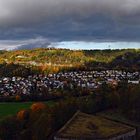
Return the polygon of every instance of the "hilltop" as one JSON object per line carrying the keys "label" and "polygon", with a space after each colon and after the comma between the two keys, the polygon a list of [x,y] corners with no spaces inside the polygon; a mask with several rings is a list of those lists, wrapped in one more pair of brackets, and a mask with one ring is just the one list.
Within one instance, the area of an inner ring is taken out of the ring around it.
{"label": "hilltop", "polygon": [[65,49],[45,48],[37,48],[39,49],[26,50],[22,50],[4,51],[0,51],[0,64],[3,66],[11,65],[11,64],[30,68],[35,67],[42,71],[47,73],[50,72],[57,72],[61,70],[87,70],[98,69],[96,70],[103,69],[116,69],[135,70],[139,70],[140,68],[140,49],[133,49],[113,50],[73,50]]}

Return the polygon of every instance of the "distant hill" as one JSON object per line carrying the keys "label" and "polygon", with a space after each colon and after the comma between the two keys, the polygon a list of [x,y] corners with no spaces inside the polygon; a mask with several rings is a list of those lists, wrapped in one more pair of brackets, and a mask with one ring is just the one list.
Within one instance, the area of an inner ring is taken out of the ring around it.
{"label": "distant hill", "polygon": [[126,69],[130,70],[128,69],[132,70],[130,69],[134,70],[140,70],[140,52],[128,52],[124,54],[117,57],[111,62],[111,66],[114,68],[116,67],[124,69],[122,68]]}
{"label": "distant hill", "polygon": [[0,64],[8,63],[9,64],[15,64],[27,66],[32,66],[39,67],[44,71],[51,71],[56,72],[63,69],[87,69],[85,70],[94,69],[119,69],[140,70],[140,49],[133,49],[113,50],[73,50],[65,49],[45,48],[38,48],[29,50],[25,49],[23,50],[5,51],[0,51]]}

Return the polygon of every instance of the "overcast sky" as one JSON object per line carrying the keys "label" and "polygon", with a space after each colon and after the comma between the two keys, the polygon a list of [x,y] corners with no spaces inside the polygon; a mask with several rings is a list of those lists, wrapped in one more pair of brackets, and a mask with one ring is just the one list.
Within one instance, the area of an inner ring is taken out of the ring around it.
{"label": "overcast sky", "polygon": [[[125,48],[135,46],[133,47],[139,48],[140,36],[140,0],[26,0],[0,0],[0,49],[9,49],[18,47],[23,48],[29,47],[28,43],[29,44],[36,47],[35,43],[39,45],[39,47],[50,46],[50,44],[56,45],[58,46],[66,44],[68,46],[75,44],[74,41],[80,49],[83,41],[85,44],[85,48],[92,44],[94,50],[94,43],[97,44],[102,45],[102,48],[106,48],[110,43],[113,44],[118,45],[118,48],[124,44],[130,44],[125,46]],[[44,41],[44,44],[40,43]]]}

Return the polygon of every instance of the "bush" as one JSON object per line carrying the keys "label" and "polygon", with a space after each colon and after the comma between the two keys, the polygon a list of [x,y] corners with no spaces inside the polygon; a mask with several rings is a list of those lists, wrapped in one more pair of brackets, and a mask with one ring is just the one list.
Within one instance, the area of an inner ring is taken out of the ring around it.
{"label": "bush", "polygon": [[22,110],[18,112],[17,115],[17,119],[20,120],[28,120],[30,113],[29,115],[29,110]]}
{"label": "bush", "polygon": [[46,109],[46,104],[39,102],[38,103],[34,103],[31,107],[31,109],[34,113],[35,112],[41,111]]}

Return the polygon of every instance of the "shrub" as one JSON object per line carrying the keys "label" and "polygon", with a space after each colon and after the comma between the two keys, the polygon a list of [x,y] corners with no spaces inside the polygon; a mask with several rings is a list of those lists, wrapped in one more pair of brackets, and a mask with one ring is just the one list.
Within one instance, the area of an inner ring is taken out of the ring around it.
{"label": "shrub", "polygon": [[31,110],[34,112],[42,111],[42,110],[46,109],[46,104],[39,102],[38,103],[34,103],[31,107]]}
{"label": "shrub", "polygon": [[16,102],[21,101],[21,96],[20,95],[16,95],[15,100],[18,101]]}
{"label": "shrub", "polygon": [[29,117],[29,111],[27,110],[22,110],[18,112],[17,115],[17,119],[20,120],[27,120]]}

